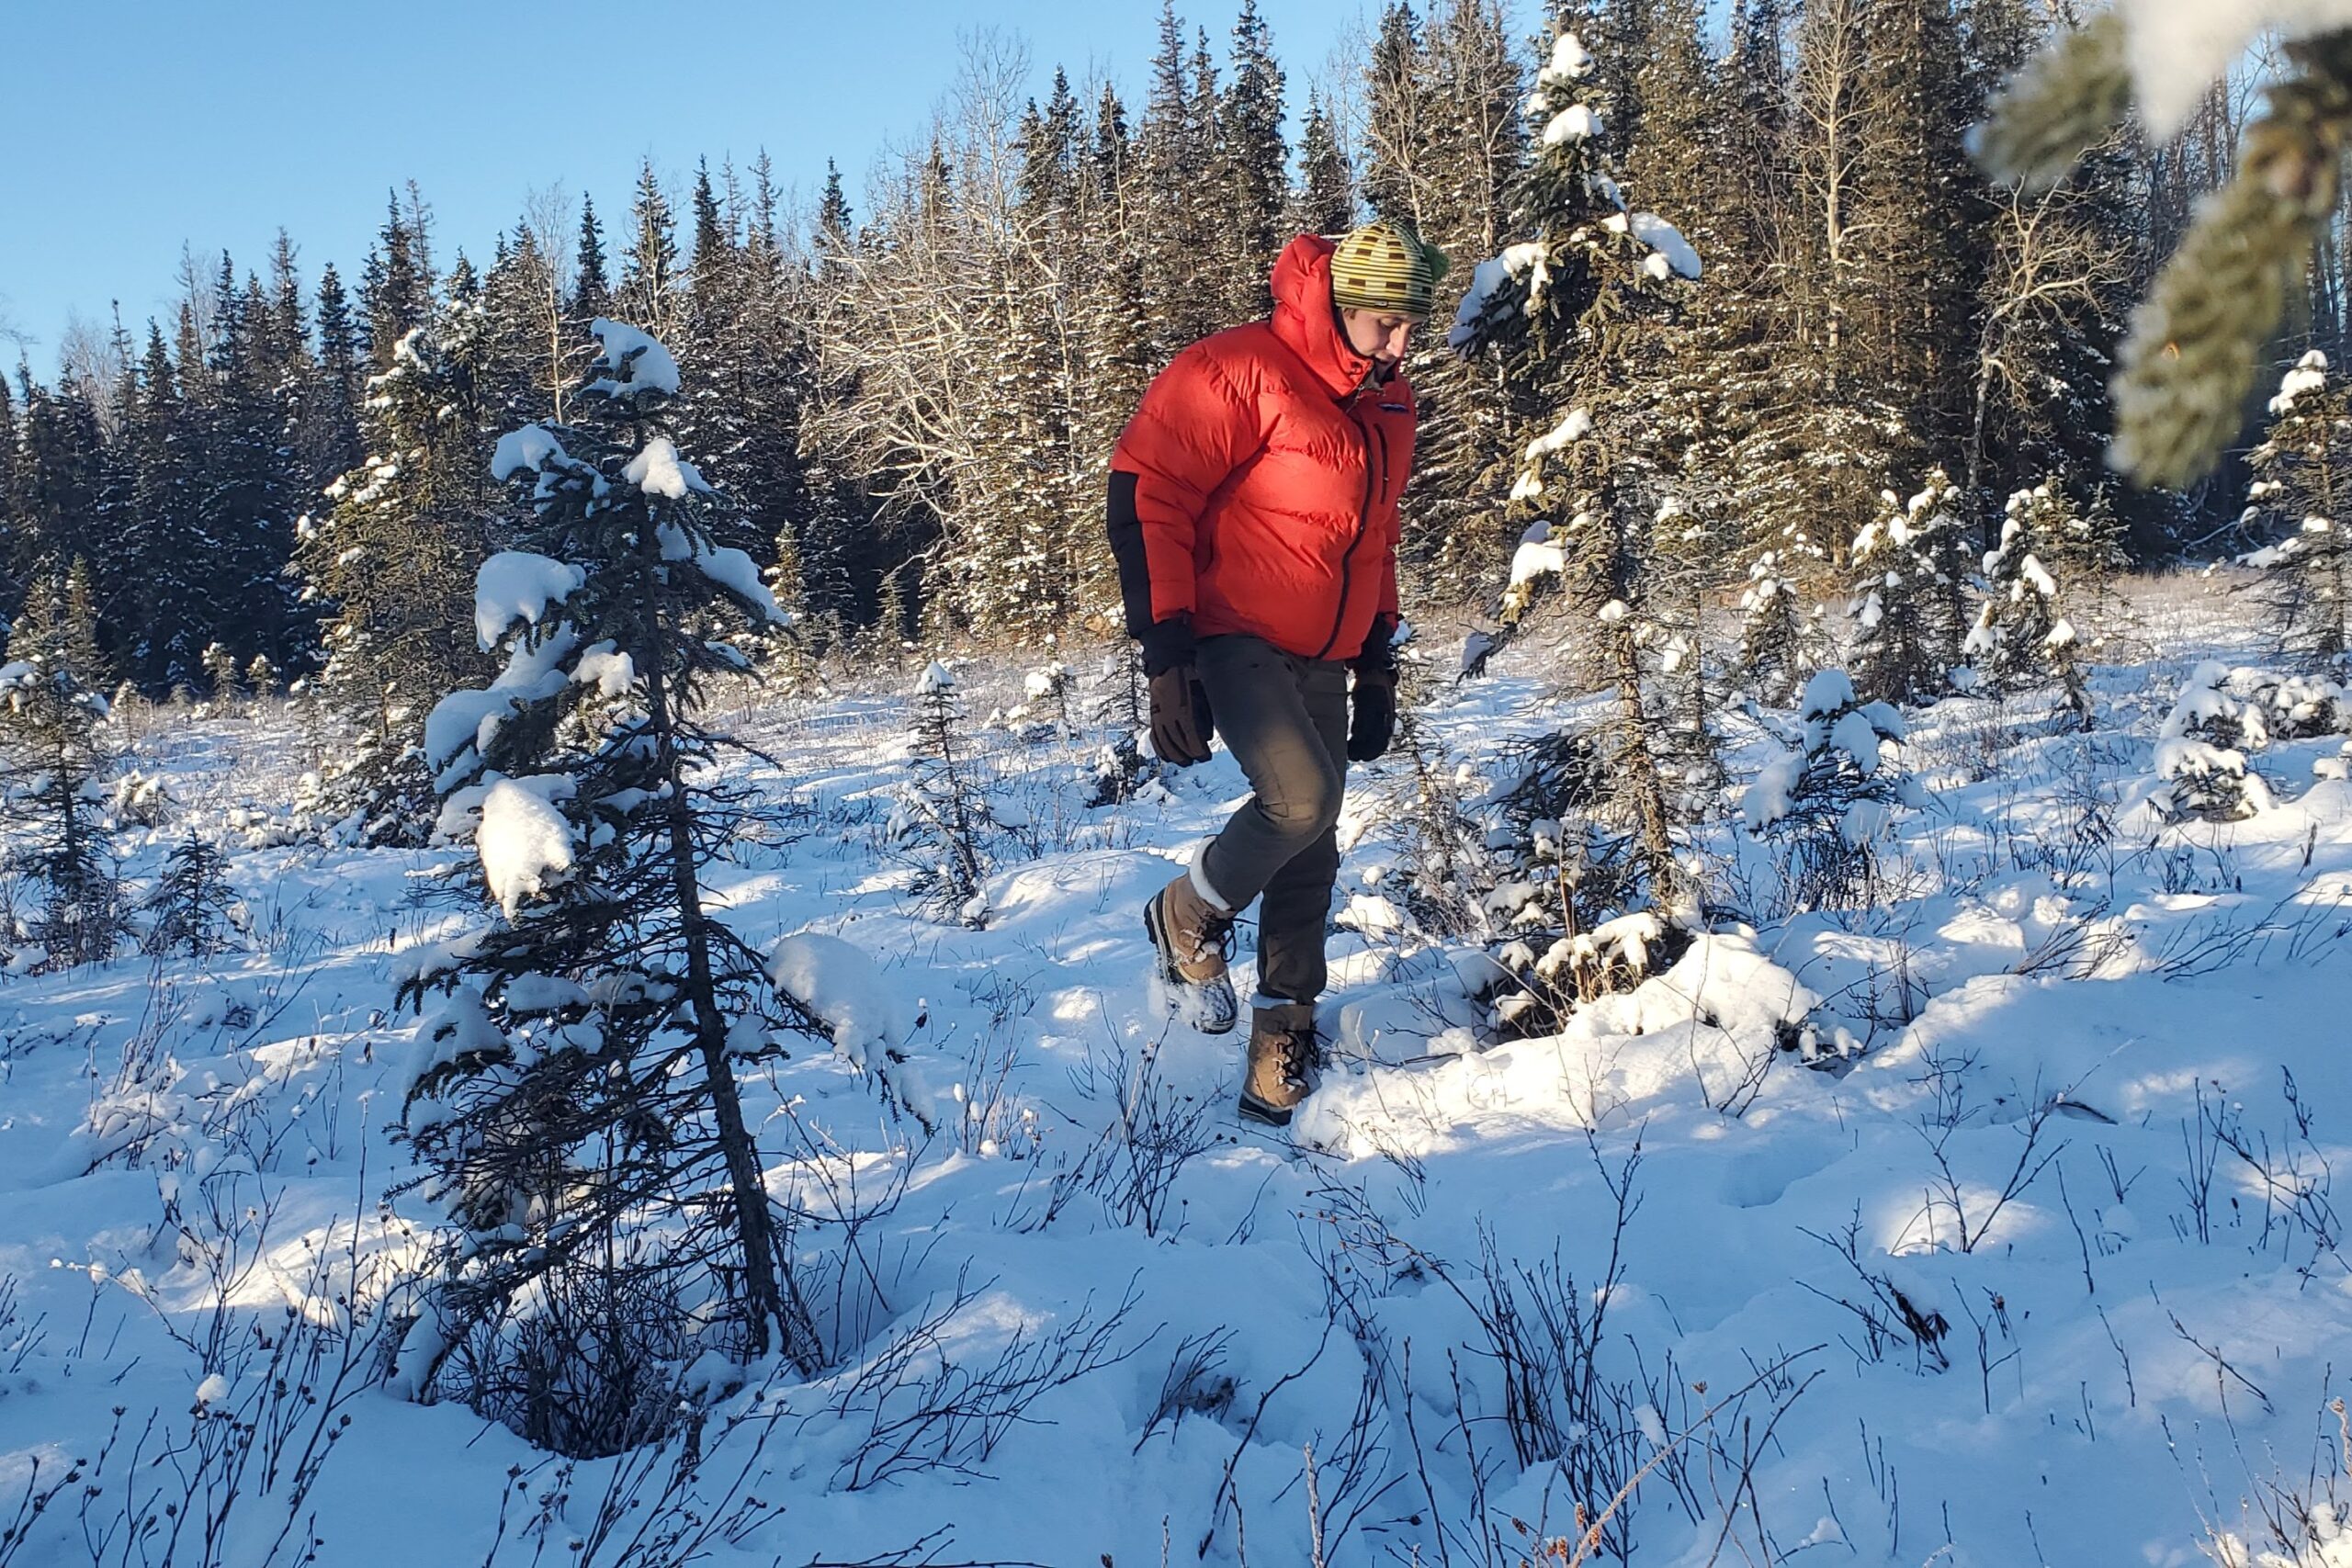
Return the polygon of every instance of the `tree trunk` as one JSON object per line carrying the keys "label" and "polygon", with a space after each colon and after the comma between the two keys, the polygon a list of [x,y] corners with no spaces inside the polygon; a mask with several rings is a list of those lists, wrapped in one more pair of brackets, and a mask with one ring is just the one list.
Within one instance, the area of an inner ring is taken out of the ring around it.
{"label": "tree trunk", "polygon": [[664,818],[671,879],[687,956],[687,991],[718,1146],[726,1165],[735,1234],[742,1253],[751,1358],[765,1355],[777,1344],[801,1371],[813,1374],[819,1367],[817,1349],[804,1330],[806,1311],[788,1312],[775,1227],[757,1148],[745,1122],[728,1048],[728,1028],[717,989],[695,858],[692,804],[680,768],[670,686],[669,631],[657,611],[658,524],[650,514],[638,537],[639,588],[643,596],[645,641],[634,653],[645,680],[659,777],[670,787]]}

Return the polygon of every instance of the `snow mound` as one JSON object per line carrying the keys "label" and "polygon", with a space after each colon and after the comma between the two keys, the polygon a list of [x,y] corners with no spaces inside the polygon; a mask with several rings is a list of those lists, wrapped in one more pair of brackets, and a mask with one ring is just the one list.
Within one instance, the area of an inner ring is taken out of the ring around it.
{"label": "snow mound", "polygon": [[491,468],[493,479],[503,481],[522,471],[541,469],[553,458],[567,456],[554,435],[538,424],[533,423],[502,434],[495,445]]}
{"label": "snow mound", "polygon": [[491,650],[517,621],[537,626],[550,604],[560,604],[584,586],[585,573],[580,567],[527,551],[509,550],[492,555],[478,570],[475,605],[478,647]]}
{"label": "snow mound", "polygon": [[599,339],[603,349],[589,368],[608,373],[591,384],[588,390],[624,400],[648,391],[674,396],[679,391],[680,375],[674,357],[658,340],[637,327],[600,318],[591,322],[591,333]]}
{"label": "snow mound", "polygon": [[648,441],[647,445],[624,468],[623,477],[648,494],[682,502],[690,492],[713,493],[695,466],[682,458],[675,445],[669,438],[657,436]]}
{"label": "snow mound", "polygon": [[561,880],[573,865],[571,826],[548,796],[555,791],[534,788],[515,780],[501,780],[490,786],[482,800],[476,842],[487,885],[508,919],[514,919],[525,899],[538,895]]}
{"label": "snow mound", "polygon": [[[1438,1061],[1329,1077],[1302,1106],[1293,1130],[1297,1142],[1342,1156],[1430,1154],[1448,1147],[1504,1118],[1558,1127],[1591,1126],[1598,1106],[1618,1115],[1759,1076],[1781,1052],[1809,1063],[1847,1047],[1822,1045],[1810,1021],[1822,998],[1740,934],[1701,934],[1671,967],[1626,993],[1603,997],[1576,1010],[1559,1034],[1512,1041],[1486,1051],[1433,1053]],[[1605,933],[1618,942],[1656,933],[1626,929]],[[1416,1120],[1398,1117],[1400,1104],[1419,1107]]]}
{"label": "snow mound", "polygon": [[782,939],[771,957],[767,973],[778,987],[831,1027],[835,1049],[856,1066],[865,1068],[876,1054],[902,1043],[910,1030],[908,1010],[901,990],[888,982],[872,958],[861,949],[836,935],[806,931]]}

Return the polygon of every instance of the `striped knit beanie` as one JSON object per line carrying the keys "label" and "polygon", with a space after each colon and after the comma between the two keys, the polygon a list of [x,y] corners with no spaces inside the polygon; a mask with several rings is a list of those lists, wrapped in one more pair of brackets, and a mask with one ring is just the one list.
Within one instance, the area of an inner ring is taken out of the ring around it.
{"label": "striped knit beanie", "polygon": [[1355,229],[1339,242],[1331,262],[1333,303],[1338,308],[1396,313],[1425,320],[1432,313],[1434,288],[1449,268],[1449,260],[1440,249],[1424,242],[1409,229],[1390,220],[1379,220]]}

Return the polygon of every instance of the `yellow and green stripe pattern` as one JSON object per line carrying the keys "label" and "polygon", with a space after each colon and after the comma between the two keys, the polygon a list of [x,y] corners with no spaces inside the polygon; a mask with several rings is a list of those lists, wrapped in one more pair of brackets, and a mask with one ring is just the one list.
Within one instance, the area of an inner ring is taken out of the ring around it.
{"label": "yellow and green stripe pattern", "polygon": [[1424,243],[1408,228],[1392,220],[1381,220],[1356,228],[1339,242],[1331,264],[1333,302],[1337,307],[1401,314],[1423,320],[1432,313],[1435,287],[1448,269],[1448,258],[1436,247]]}

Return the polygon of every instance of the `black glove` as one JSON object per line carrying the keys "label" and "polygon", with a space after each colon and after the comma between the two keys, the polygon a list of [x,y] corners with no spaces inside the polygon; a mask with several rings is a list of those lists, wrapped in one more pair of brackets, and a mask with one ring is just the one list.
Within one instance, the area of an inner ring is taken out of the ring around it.
{"label": "black glove", "polygon": [[1394,670],[1372,670],[1360,665],[1355,671],[1352,696],[1352,716],[1346,750],[1348,760],[1365,763],[1382,756],[1389,747],[1396,726],[1396,675]]}
{"label": "black glove", "polygon": [[1384,614],[1376,616],[1352,665],[1354,672],[1353,714],[1347,748],[1348,760],[1368,762],[1385,754],[1393,738],[1396,721],[1396,617]]}
{"label": "black glove", "polygon": [[1206,694],[1197,678],[1194,666],[1189,661],[1155,673],[1148,680],[1149,729],[1154,751],[1160,759],[1184,767],[1209,761],[1214,727],[1213,716]]}

